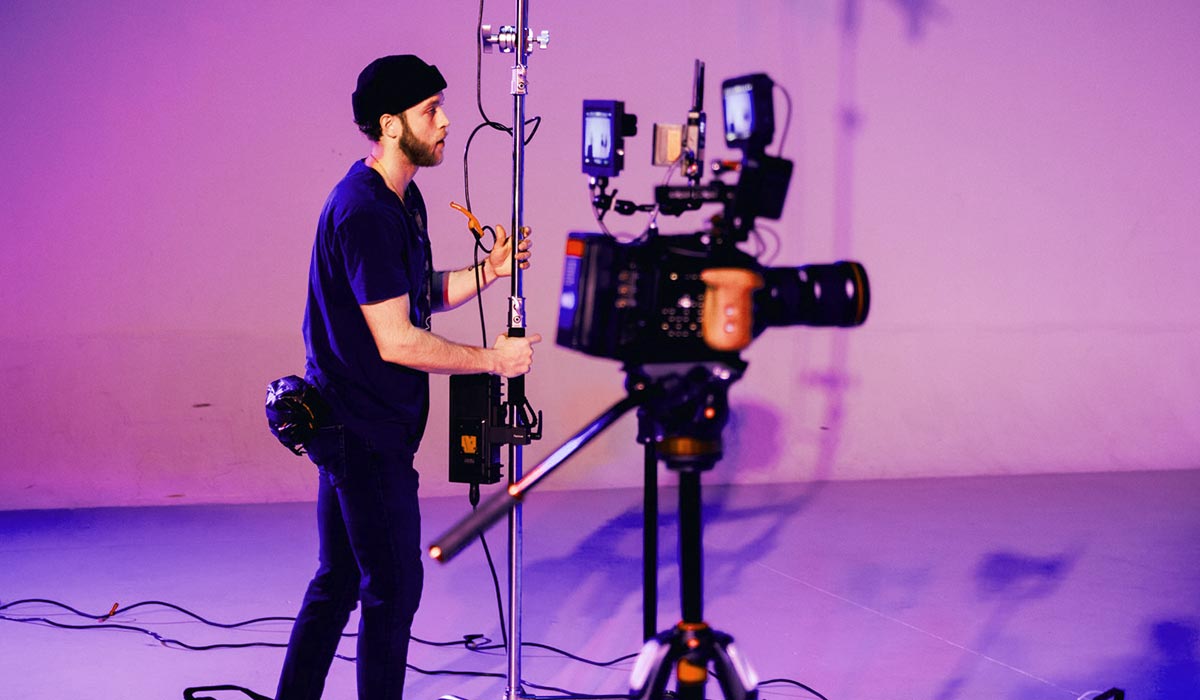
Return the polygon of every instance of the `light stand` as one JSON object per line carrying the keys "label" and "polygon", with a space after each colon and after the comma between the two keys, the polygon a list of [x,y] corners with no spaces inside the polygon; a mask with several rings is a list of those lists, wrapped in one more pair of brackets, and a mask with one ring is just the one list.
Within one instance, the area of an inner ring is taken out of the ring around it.
{"label": "light stand", "polygon": [[[504,26],[494,33],[490,25],[481,25],[479,39],[485,51],[490,52],[497,47],[504,53],[514,53],[516,60],[512,70],[511,93],[513,97],[513,193],[511,283],[508,317],[508,336],[524,338],[526,325],[523,290],[523,273],[517,258],[520,238],[524,223],[524,189],[525,97],[527,93],[527,60],[534,43],[528,24],[528,0],[516,0],[516,26]],[[509,576],[508,662],[506,700],[519,700],[521,692],[522,603],[521,597],[522,547],[522,515],[519,505],[509,512],[508,526]],[[510,428],[520,430],[531,427],[532,420],[527,411],[524,376],[507,379],[507,421]],[[520,441],[509,442],[509,486],[520,480],[523,474],[523,446]],[[543,50],[548,46],[549,34],[543,30],[536,42]]]}

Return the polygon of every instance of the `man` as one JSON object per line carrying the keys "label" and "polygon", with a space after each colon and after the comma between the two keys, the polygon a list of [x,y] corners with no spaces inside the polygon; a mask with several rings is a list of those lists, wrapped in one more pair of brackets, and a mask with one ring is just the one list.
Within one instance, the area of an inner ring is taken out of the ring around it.
{"label": "man", "polygon": [[[372,141],[369,156],[355,163],[331,193],[321,215],[313,249],[304,330],[307,352],[307,377],[329,403],[336,424],[322,429],[307,447],[320,475],[318,498],[319,568],[308,588],[290,638],[277,693],[277,700],[318,699],[343,630],[357,600],[362,603],[357,650],[358,697],[362,700],[401,699],[412,619],[419,602],[423,580],[416,473],[412,462],[425,428],[429,404],[428,373],[492,372],[509,378],[529,372],[537,333],[525,338],[499,337],[492,348],[466,347],[431,333],[430,313],[455,307],[475,296],[477,271],[486,285],[511,274],[513,240],[498,226],[496,245],[481,267],[434,273],[423,201],[413,178],[419,169],[442,162],[449,122],[442,104],[445,81],[437,68],[412,55],[380,57],[361,72],[352,99],[355,122]],[[529,266],[529,240],[518,243],[518,264]]]}

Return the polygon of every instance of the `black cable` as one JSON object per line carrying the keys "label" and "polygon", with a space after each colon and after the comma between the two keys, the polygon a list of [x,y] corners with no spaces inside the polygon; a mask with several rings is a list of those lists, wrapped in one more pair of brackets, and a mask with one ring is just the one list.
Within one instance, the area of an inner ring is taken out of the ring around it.
{"label": "black cable", "polygon": [[573,654],[549,645],[533,642],[523,642],[522,646],[527,646],[537,648],[545,649],[552,652],[589,665],[600,667],[607,667],[636,658],[639,654],[633,653],[618,657],[611,660],[602,662],[589,659]]}
{"label": "black cable", "polygon": [[504,610],[500,585],[496,568],[488,544],[482,532],[480,532],[480,539],[493,581],[500,627],[503,643],[501,648],[507,650],[509,644],[507,636],[507,618]]}
{"label": "black cable", "polygon": [[[476,39],[476,94],[477,108],[481,117],[486,124],[490,124],[494,123],[487,116],[483,107],[482,100],[482,79],[481,75],[482,57],[482,51],[484,40],[482,36],[477,34]],[[480,29],[483,24],[483,19],[485,0],[480,0],[478,17],[475,26]]]}
{"label": "black cable", "polygon": [[[209,626],[225,629],[233,629],[263,622],[292,622],[296,618],[283,616],[268,616],[230,623],[215,622],[178,605],[158,600],[144,601],[122,607],[114,606],[112,611],[101,615],[89,614],[62,602],[43,598],[29,598],[15,600],[0,604],[0,611],[27,604],[45,604],[65,610],[77,616],[99,621],[93,624],[75,625],[59,622],[42,616],[20,617],[0,614],[0,620],[13,622],[38,623],[67,630],[108,629],[136,632],[150,636],[164,646],[194,651],[207,651],[219,649],[268,648],[285,648],[287,643],[263,642],[223,643],[196,645],[162,635],[147,628],[107,621],[113,617],[141,607],[154,606],[169,608]],[[458,640],[435,642],[412,636],[413,641],[435,647],[461,646],[470,651],[483,652],[507,647],[507,637],[503,645],[488,644],[489,639],[485,635],[469,634]],[[607,661],[598,661],[579,656],[553,646],[534,642],[523,642],[521,646],[544,649],[582,663],[598,667],[608,667],[636,658],[637,654],[629,654]],[[531,700],[564,700],[571,698],[586,700],[606,700],[629,697],[626,695],[597,695],[581,694],[551,686],[544,686],[524,681],[529,687],[559,693],[559,696],[529,696]],[[409,664],[408,668],[425,675],[454,675],[472,677],[505,678],[505,674],[489,672],[446,670],[427,670]],[[759,687],[782,684],[790,685],[804,690],[820,700],[828,700],[825,696],[809,686],[791,679],[777,678],[759,682]],[[505,618],[495,566],[485,540],[481,536],[493,578],[503,635]],[[238,687],[213,686],[208,688],[194,688],[188,690],[226,689],[248,691]],[[353,663],[356,657],[336,653],[336,658]],[[356,633],[343,633],[342,637],[356,637]]]}
{"label": "black cable", "polygon": [[[476,303],[478,310],[481,327],[481,347],[488,347],[488,338],[482,297],[483,283],[483,273],[479,259],[479,252],[481,251],[490,256],[491,250],[484,247],[481,239],[476,238],[473,250],[473,271],[476,288]],[[491,231],[494,241],[497,236],[491,226],[484,226],[482,230]]]}
{"label": "black cable", "polygon": [[[283,647],[287,644],[264,642],[229,645],[215,645],[199,647],[176,640],[167,638],[144,628],[107,621],[111,618],[141,607],[154,606],[169,608],[209,626],[225,629],[234,629],[264,622],[295,622],[295,617],[279,616],[262,617],[231,623],[215,622],[175,604],[156,600],[144,601],[123,607],[115,607],[108,613],[102,615],[90,614],[58,601],[41,598],[30,598],[11,601],[0,605],[0,611],[20,605],[35,604],[45,604],[65,610],[79,617],[97,620],[99,624],[83,625],[73,625],[58,622],[42,617],[22,618],[0,615],[0,620],[19,622],[41,622],[51,626],[66,629],[122,629],[147,634],[165,644],[171,644],[187,649],[200,651],[218,648],[239,648],[254,646]],[[428,646],[443,647],[461,646],[470,650],[490,648],[479,644],[478,640],[491,641],[485,634],[467,634],[462,639],[447,641],[430,641],[412,635],[412,640]],[[356,632],[343,632],[341,636],[345,638],[357,638]]]}
{"label": "black cable", "polygon": [[479,131],[489,126],[499,126],[489,122],[485,122],[476,126],[472,131],[465,142],[463,156],[464,194],[465,204],[468,211],[472,211],[469,181],[469,153],[472,142]]}
{"label": "black cable", "polygon": [[781,684],[792,685],[808,692],[820,700],[829,700],[825,696],[809,686],[791,679],[778,678],[759,682],[757,686],[762,687],[768,685],[776,685]]}
{"label": "black cable", "polygon": [[599,695],[575,693],[571,691],[551,686],[545,686],[532,683],[526,681],[525,683],[533,688],[559,693],[559,695],[549,696],[542,696],[524,695],[523,697],[533,700],[611,700],[621,699],[629,700],[630,694],[611,695],[601,694]]}
{"label": "black cable", "polygon": [[54,600],[41,598],[29,598],[11,601],[0,605],[0,610],[23,604],[38,603],[54,606],[72,613],[78,616],[98,620],[102,622],[117,615],[123,614],[141,607],[152,606],[159,606],[172,609],[207,625],[225,629],[232,629],[262,622],[281,621],[287,622],[294,621],[294,618],[277,616],[256,618],[234,623],[221,623],[209,620],[191,611],[172,603],[156,600],[144,601],[123,607],[114,606],[109,612],[103,615],[88,614],[69,605]]}
{"label": "black cable", "polygon": [[186,688],[183,692],[183,696],[184,700],[214,700],[207,696],[200,696],[196,694],[200,692],[221,691],[233,691],[242,692],[253,700],[271,700],[273,699],[259,694],[245,687],[234,685],[217,685],[213,686],[206,686]]}
{"label": "black cable", "polygon": [[[164,636],[144,628],[116,623],[105,623],[85,625],[71,625],[54,621],[43,617],[18,618],[0,614],[0,620],[30,623],[36,622],[63,629],[111,629],[137,632],[150,636],[164,646],[180,648],[193,651],[206,651],[218,649],[236,649],[256,647],[285,648],[287,643],[258,642],[238,643],[222,643],[207,645],[194,645]],[[406,664],[407,668],[425,675],[453,675],[471,677],[493,677],[504,678],[504,674],[487,672],[452,670],[429,670]],[[335,657],[352,663],[356,661],[355,657],[335,653]],[[242,688],[230,686],[211,686],[203,689],[217,689],[246,690]],[[434,644],[442,647],[448,644]],[[456,645],[464,642],[448,643]],[[419,641],[415,636],[413,641]]]}
{"label": "black cable", "polygon": [[[55,627],[66,629],[119,629],[144,633],[165,644],[198,651],[220,648],[242,648],[254,646],[285,647],[285,643],[258,642],[199,646],[168,638],[140,627],[107,621],[111,617],[141,607],[156,605],[172,609],[207,625],[224,629],[232,629],[262,622],[294,622],[294,617],[277,616],[263,617],[232,623],[221,623],[212,621],[177,605],[160,601],[145,601],[121,608],[109,614],[97,615],[86,613],[71,606],[54,600],[39,598],[30,598],[11,601],[0,605],[0,610],[26,604],[46,604],[68,611],[77,616],[100,621],[96,624],[82,625],[70,625],[39,616],[23,618],[0,615],[0,620],[19,622],[39,622]],[[446,647],[461,646],[472,651],[484,651],[507,648],[507,639],[500,645],[488,645],[489,638],[481,634],[469,634],[458,640],[444,641],[432,641],[412,636],[413,641],[433,647]],[[534,642],[523,642],[522,646],[544,649],[579,662],[598,667],[607,667],[635,658],[638,654],[630,654],[607,661],[598,661],[579,656],[550,645]],[[496,568],[485,538],[483,544],[493,581],[503,635],[505,618]],[[341,636],[348,638],[356,637],[357,633],[345,632]]]}
{"label": "black cable", "polygon": [[785,143],[792,119],[792,111],[793,107],[791,95],[782,84],[774,83],[775,87],[779,89],[784,96],[786,105],[786,115],[782,132],[779,143],[777,157],[782,157]]}
{"label": "black cable", "polygon": [[228,643],[208,645],[193,645],[161,635],[145,628],[117,623],[103,622],[97,624],[77,625],[62,623],[43,617],[14,617],[6,615],[0,615],[0,620],[27,623],[42,623],[56,628],[77,630],[90,629],[111,629],[137,632],[150,636],[164,646],[173,646],[194,651],[205,651],[222,648],[277,647],[283,647],[287,644],[279,643],[260,642],[240,643]]}
{"label": "black cable", "polygon": [[[514,128],[492,120],[486,113],[482,101],[482,57],[483,37],[477,34],[476,47],[476,107],[483,122],[475,127],[468,138],[464,148],[463,162],[464,184],[464,197],[467,209],[471,211],[471,203],[469,191],[469,165],[468,156],[471,143],[478,131],[487,127],[512,135]],[[523,141],[526,146],[530,143],[539,129],[542,118],[538,115],[524,121],[525,125],[533,124],[533,128]],[[482,26],[484,7],[484,0],[480,0],[478,17],[476,27]],[[518,37],[518,41],[524,41],[525,37]]]}

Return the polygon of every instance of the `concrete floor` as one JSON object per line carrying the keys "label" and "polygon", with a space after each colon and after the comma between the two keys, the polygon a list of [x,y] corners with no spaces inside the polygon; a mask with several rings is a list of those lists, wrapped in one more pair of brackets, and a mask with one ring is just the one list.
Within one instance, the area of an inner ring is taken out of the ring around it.
{"label": "concrete floor", "polygon": [[[1195,700],[1200,691],[1200,471],[881,481],[705,489],[706,619],[733,636],[762,679],[789,678],[814,688],[831,700],[1076,700],[1119,686],[1130,700]],[[25,598],[52,598],[96,615],[141,601],[164,600],[221,622],[294,614],[316,558],[313,505],[301,504],[0,512],[0,606]],[[548,644],[600,661],[636,652],[641,644],[641,493],[630,489],[534,493],[524,509],[524,641]],[[60,630],[41,623],[0,622],[0,698],[173,698],[189,686],[235,684],[272,696],[283,651],[274,647],[185,652],[130,630]],[[498,613],[482,549],[476,543],[447,565],[428,563],[424,599],[413,633],[436,642],[478,633],[499,641]],[[167,608],[148,605],[110,619],[191,644],[285,642],[290,624],[271,621],[229,631],[210,627]],[[527,692],[544,695],[532,683],[592,694],[625,693],[632,661],[598,669],[539,648],[527,648],[522,658]],[[679,619],[673,491],[666,476],[662,496],[659,628]],[[505,674],[504,654],[416,644],[409,662],[422,670],[451,669]],[[505,680],[409,673],[407,697],[433,699],[447,692],[471,698],[502,698]],[[425,542],[442,532],[468,509],[465,497],[424,500]],[[42,617],[70,625],[89,621],[45,604],[21,604],[0,610],[8,618]],[[355,698],[353,663],[335,661],[325,698]],[[797,685],[771,684],[760,689],[762,697],[813,698]],[[506,540],[502,526],[488,536],[505,582]],[[341,652],[354,655],[353,639],[345,640]]]}

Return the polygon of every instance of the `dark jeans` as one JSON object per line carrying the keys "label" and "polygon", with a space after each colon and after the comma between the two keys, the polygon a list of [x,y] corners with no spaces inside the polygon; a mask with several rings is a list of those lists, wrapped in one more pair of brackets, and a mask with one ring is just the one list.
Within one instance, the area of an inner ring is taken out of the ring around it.
{"label": "dark jeans", "polygon": [[323,428],[309,446],[309,456],[319,467],[320,480],[317,505],[320,542],[318,570],[309,585],[290,637],[276,700],[316,700],[321,697],[325,679],[350,614],[359,599],[362,603],[357,644],[358,699],[362,700],[394,700],[402,697],[412,620],[419,603],[423,581],[420,544],[420,520],[417,496],[418,480],[411,452],[380,452],[341,426]]}

